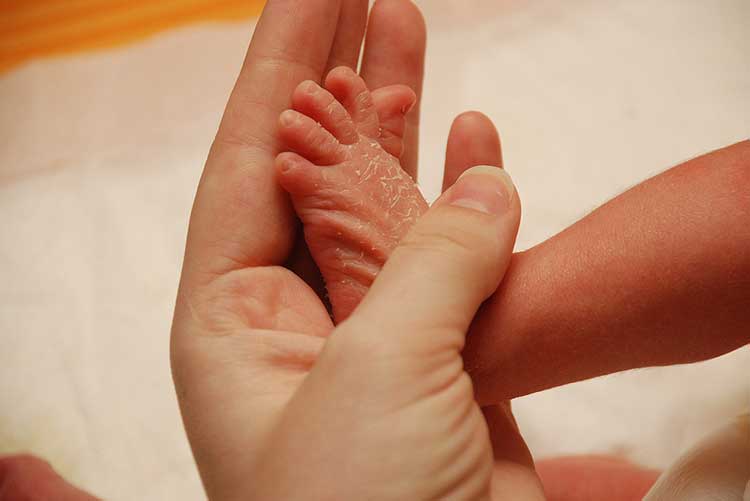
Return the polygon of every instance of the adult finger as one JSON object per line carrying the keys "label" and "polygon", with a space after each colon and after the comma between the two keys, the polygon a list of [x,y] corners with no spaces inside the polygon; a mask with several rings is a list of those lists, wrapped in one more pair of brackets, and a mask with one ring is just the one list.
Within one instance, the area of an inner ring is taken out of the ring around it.
{"label": "adult finger", "polygon": [[[442,191],[448,190],[465,171],[476,165],[487,165],[503,168],[500,138],[491,120],[480,112],[471,111],[460,114],[453,122],[449,135],[446,152],[446,158]],[[495,483],[506,489],[510,480],[524,484],[528,490],[542,492],[535,472],[533,459],[519,431],[511,411],[510,402],[506,401],[500,404],[486,407],[482,409],[489,431],[495,462],[493,467]]]}
{"label": "adult finger", "polygon": [[276,133],[279,114],[288,107],[294,88],[305,79],[320,80],[326,65],[335,35],[341,0],[269,0],[257,25],[240,74],[230,98],[201,180],[193,209],[184,269],[192,272],[182,280],[189,280],[196,274],[212,277],[246,266],[282,263],[291,246],[294,232],[293,215],[287,197],[274,181],[273,160],[282,147]]}
{"label": "adult finger", "polygon": [[513,415],[510,400],[499,404],[483,407],[482,411],[489,428],[494,457],[498,461],[510,461],[532,470],[534,469],[534,461],[528,448],[520,433],[517,423]]}
{"label": "adult finger", "polygon": [[[494,457],[492,487],[493,500],[512,499],[522,498],[519,494],[523,493],[523,500],[545,500],[544,490],[535,469],[533,458],[520,432],[512,412],[510,402],[504,403],[483,408],[482,412],[487,423]],[[515,497],[509,496],[509,493],[514,493]]]}
{"label": "adult finger", "polygon": [[424,60],[426,41],[426,30],[424,20],[418,8],[409,0],[380,0],[375,3],[371,13],[366,38],[361,73],[370,88],[374,89],[393,84],[403,84],[412,88],[417,96],[417,102],[405,118],[407,124],[404,139],[404,151],[401,157],[402,167],[416,180],[417,170],[420,105],[424,70]]}
{"label": "adult finger", "polygon": [[368,5],[368,0],[342,0],[336,33],[326,67],[325,74],[337,66],[346,66],[356,70],[365,29],[367,23]]}
{"label": "adult finger", "polygon": [[[386,347],[393,347],[400,351],[411,352],[410,347],[421,353],[435,347],[435,343],[462,348],[464,335],[479,306],[497,287],[509,262],[520,218],[520,206],[510,177],[503,170],[492,167],[477,167],[468,171],[435,204],[420,220],[394,251],[363,301],[351,317],[352,336],[370,336]],[[377,337],[370,331],[377,329]]]}
{"label": "adult finger", "polygon": [[486,165],[499,167],[503,166],[500,138],[491,120],[484,114],[475,111],[471,111],[459,115],[453,122],[448,139],[442,189],[444,191],[448,189],[464,171],[475,165]]}

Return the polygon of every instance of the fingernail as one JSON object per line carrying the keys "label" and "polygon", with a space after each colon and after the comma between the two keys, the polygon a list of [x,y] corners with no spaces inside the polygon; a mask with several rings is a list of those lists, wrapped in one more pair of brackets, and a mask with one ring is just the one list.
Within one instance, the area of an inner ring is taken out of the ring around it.
{"label": "fingernail", "polygon": [[309,94],[317,94],[319,86],[318,85],[315,81],[311,80],[305,80],[307,81],[303,81],[300,85],[301,90]]}
{"label": "fingernail", "polygon": [[448,194],[450,205],[472,209],[488,214],[497,215],[504,213],[510,208],[515,192],[515,188],[511,178],[504,169],[490,166],[476,166],[464,172],[450,189]]}
{"label": "fingernail", "polygon": [[289,126],[295,123],[297,117],[296,113],[292,110],[286,110],[280,114],[280,123],[284,126]]}

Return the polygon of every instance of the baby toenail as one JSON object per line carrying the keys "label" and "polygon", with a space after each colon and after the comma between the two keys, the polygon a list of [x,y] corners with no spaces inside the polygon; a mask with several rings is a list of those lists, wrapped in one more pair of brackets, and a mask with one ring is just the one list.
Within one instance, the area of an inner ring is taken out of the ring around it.
{"label": "baby toenail", "polygon": [[289,126],[295,123],[297,119],[297,116],[295,112],[291,110],[285,110],[280,116],[280,120],[281,124],[285,126]]}
{"label": "baby toenail", "polygon": [[307,93],[309,94],[313,94],[317,93],[318,87],[318,86],[315,82],[311,80],[308,80],[302,83],[302,90]]}

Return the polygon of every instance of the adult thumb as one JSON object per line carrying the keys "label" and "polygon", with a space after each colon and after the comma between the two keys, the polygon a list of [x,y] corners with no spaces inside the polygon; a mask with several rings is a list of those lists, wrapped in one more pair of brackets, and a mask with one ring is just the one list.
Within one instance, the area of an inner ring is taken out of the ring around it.
{"label": "adult thumb", "polygon": [[511,178],[504,170],[496,167],[480,166],[468,170],[438,199],[393,252],[362,302],[348,320],[337,329],[354,338],[367,336],[368,342],[403,353],[410,352],[420,355],[444,348],[462,350],[466,332],[481,303],[493,293],[500,283],[509,264],[520,220],[520,204]]}

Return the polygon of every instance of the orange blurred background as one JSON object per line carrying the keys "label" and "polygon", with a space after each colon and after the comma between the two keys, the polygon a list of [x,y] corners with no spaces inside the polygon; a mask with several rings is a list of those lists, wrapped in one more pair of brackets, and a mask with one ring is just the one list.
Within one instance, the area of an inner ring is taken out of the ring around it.
{"label": "orange blurred background", "polygon": [[259,15],[265,0],[29,0],[0,0],[0,73],[31,59],[107,47],[131,42],[164,30],[197,22],[235,20]]}

